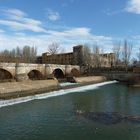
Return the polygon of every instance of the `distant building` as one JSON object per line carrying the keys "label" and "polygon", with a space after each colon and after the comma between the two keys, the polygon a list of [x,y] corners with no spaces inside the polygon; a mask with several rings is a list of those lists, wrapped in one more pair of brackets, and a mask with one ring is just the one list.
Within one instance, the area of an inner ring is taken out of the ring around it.
{"label": "distant building", "polygon": [[42,64],[42,56],[37,56],[35,62],[39,64]]}
{"label": "distant building", "polygon": [[133,65],[133,72],[136,73],[140,73],[140,61],[135,61]]}
{"label": "distant building", "polygon": [[73,62],[73,53],[67,53],[55,54],[51,55],[48,53],[43,53],[42,58],[42,63],[57,64],[72,64]]}
{"label": "distant building", "polygon": [[[48,52],[42,54],[42,63],[53,64],[71,65],[79,65],[81,64],[80,61],[82,62],[81,56],[83,56],[84,51],[84,47],[81,45],[77,45],[79,46],[74,46],[73,48],[73,52],[67,53],[63,53],[50,55]],[[114,53],[106,53],[104,54],[100,54],[100,58],[102,62],[101,65],[101,67],[109,67],[113,66],[115,61],[115,57]],[[90,56],[91,58],[94,57],[94,54],[89,54],[92,56]]]}
{"label": "distant building", "polygon": [[50,55],[48,52],[42,54],[42,63],[58,64],[67,65],[77,64],[77,58],[80,52],[81,54],[82,52],[82,50],[83,46],[81,45],[77,46],[74,46],[73,48],[73,52],[67,53],[63,53]]}
{"label": "distant building", "polygon": [[113,53],[104,53],[106,54],[101,54],[101,59],[102,63],[101,61],[101,67],[110,67],[114,66],[115,62],[115,54]]}

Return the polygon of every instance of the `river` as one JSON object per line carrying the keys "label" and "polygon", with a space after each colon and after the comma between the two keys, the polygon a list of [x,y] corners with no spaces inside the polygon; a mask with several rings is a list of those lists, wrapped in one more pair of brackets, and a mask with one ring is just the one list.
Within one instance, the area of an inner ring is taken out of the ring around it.
{"label": "river", "polygon": [[[116,123],[104,123],[101,121],[92,120],[85,117],[81,115],[77,115],[76,111],[78,110],[86,112],[101,112],[105,113],[112,112],[116,112],[125,116],[140,116],[140,89],[138,88],[127,87],[127,86],[114,82],[105,83],[107,82],[83,87],[73,88],[75,89],[71,90],[70,89],[58,91],[53,93],[54,96],[44,94],[32,97],[24,98],[17,100],[9,101],[5,103],[0,102],[0,140],[140,140],[140,122],[123,121]],[[57,95],[61,93],[61,96],[57,96]]]}

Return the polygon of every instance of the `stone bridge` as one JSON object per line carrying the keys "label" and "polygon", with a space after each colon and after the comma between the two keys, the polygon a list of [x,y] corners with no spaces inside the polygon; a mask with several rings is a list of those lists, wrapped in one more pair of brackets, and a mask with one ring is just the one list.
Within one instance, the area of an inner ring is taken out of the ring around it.
{"label": "stone bridge", "polygon": [[66,65],[48,64],[38,64],[20,63],[0,63],[0,79],[1,81],[5,80],[14,79],[12,80],[22,81],[30,79],[34,80],[45,79],[55,77],[59,79],[59,78],[63,78],[71,75],[72,76],[79,76],[80,74],[80,67],[76,65]]}

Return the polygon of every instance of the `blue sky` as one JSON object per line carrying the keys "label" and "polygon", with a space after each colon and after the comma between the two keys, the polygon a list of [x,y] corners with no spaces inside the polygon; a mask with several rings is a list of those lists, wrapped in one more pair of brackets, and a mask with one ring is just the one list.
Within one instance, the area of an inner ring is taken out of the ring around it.
{"label": "blue sky", "polygon": [[72,51],[72,46],[80,44],[97,44],[101,46],[106,52],[110,52],[113,44],[118,40],[122,40],[127,39],[131,41],[135,45],[135,50],[139,47],[140,43],[140,0],[83,0],[0,0],[0,50],[5,49],[11,49],[17,46],[23,47],[24,45],[37,46],[39,54],[47,50],[47,46],[53,42],[59,43],[61,47],[65,49],[65,51]]}

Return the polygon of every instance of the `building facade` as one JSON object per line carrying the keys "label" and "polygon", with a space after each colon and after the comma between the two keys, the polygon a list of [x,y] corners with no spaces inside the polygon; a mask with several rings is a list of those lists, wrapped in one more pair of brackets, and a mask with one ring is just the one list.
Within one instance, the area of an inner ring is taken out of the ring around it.
{"label": "building facade", "polygon": [[53,54],[51,55],[47,52],[42,54],[42,63],[55,64],[69,65],[73,65],[77,64],[77,59],[79,56],[79,51],[82,55],[82,52],[83,46],[81,45],[77,46],[74,46],[73,48],[73,52],[67,53]]}
{"label": "building facade", "polygon": [[[50,55],[48,52],[42,54],[42,63],[53,64],[71,65],[82,65],[82,60],[83,62],[82,58],[84,57],[84,47],[81,45],[77,45],[79,46],[74,46],[73,48],[73,52],[67,53],[63,53]],[[100,54],[100,58],[99,58],[101,63],[100,67],[111,67],[113,66],[115,61],[115,57],[114,53],[106,53],[104,54]],[[92,61],[96,61],[92,58],[94,58],[94,54],[90,54],[91,61]],[[97,67],[94,65],[92,65],[93,63],[91,62],[91,65],[93,67]]]}
{"label": "building facade", "polygon": [[65,64],[71,65],[73,62],[73,53],[69,53],[55,54],[51,55],[48,53],[43,53],[42,58],[42,63],[53,64],[60,64],[64,65],[62,64],[67,65]]}

